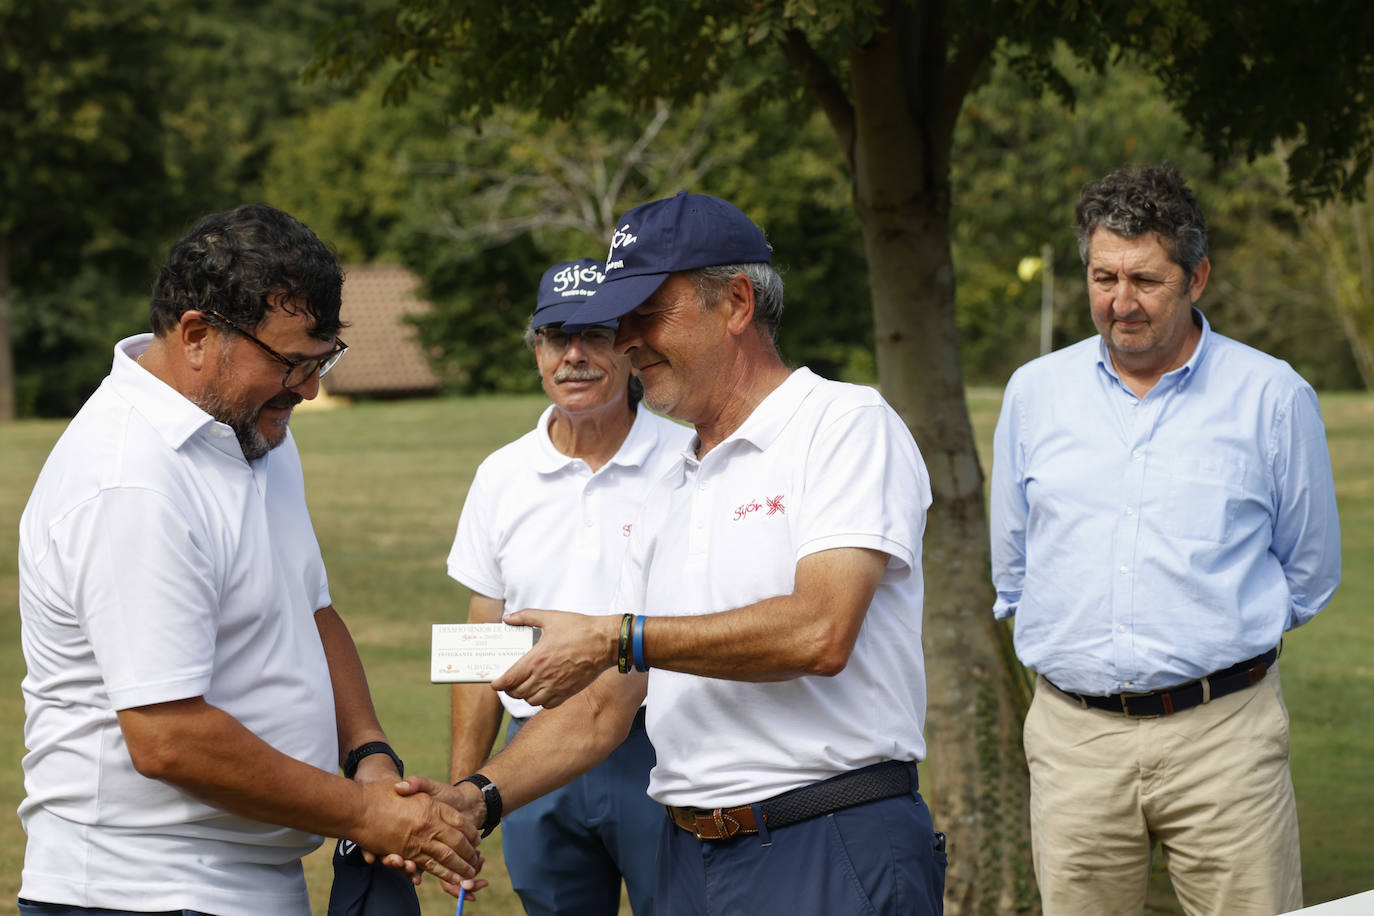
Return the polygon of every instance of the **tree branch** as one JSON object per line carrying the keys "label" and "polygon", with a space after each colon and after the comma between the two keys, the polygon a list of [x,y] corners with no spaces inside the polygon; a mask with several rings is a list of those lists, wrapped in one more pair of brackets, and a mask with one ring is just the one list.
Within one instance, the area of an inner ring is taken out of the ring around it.
{"label": "tree branch", "polygon": [[855,117],[853,108],[842,86],[822,57],[816,52],[799,28],[786,29],[778,43],[785,57],[798,73],[803,84],[822,108],[834,131],[849,164],[853,165],[853,149],[855,137]]}
{"label": "tree branch", "polygon": [[946,138],[946,147],[938,152],[947,167],[953,138],[955,123],[962,109],[963,101],[979,71],[991,54],[995,44],[989,33],[982,27],[975,27],[965,38],[946,69],[942,94],[932,112],[933,118],[932,136]]}

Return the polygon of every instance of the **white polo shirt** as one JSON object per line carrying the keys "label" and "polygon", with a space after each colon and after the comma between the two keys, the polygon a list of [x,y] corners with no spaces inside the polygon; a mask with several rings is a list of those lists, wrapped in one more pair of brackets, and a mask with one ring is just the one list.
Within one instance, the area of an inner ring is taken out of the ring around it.
{"label": "white polo shirt", "polygon": [[[699,461],[689,456],[652,492],[627,559],[616,605],[654,616],[685,616],[729,610],[792,592],[797,562],[814,552],[843,547],[871,548],[889,554],[888,567],[869,608],[846,668],[834,677],[807,676],[773,683],[747,683],[650,669],[646,724],[657,758],[648,793],[662,804],[711,808],[750,803],[863,766],[889,760],[921,760],[926,753],[922,731],[926,701],[921,633],[922,611],[921,539],[931,498],[927,471],[911,434],[896,414],[873,389],[824,380],[802,367],[771,393],[737,431]],[[652,624],[645,645],[652,661]]]}
{"label": "white polo shirt", "polygon": [[258,461],[247,462],[233,432],[135,363],[152,336],[142,334],[117,344],[112,371],[74,419],[49,455],[21,519],[19,561],[21,639],[28,670],[22,684],[26,713],[25,798],[18,810],[28,836],[21,897],[91,907],[156,911],[187,908],[231,916],[310,912],[299,858],[318,847],[321,837],[232,815],[134,770],[115,710],[202,696],[282,752],[332,773],[337,768],[337,735],[330,675],[313,612],[330,604],[325,571],[306,506],[300,460],[292,437]]}
{"label": "white polo shirt", "polygon": [[[638,407],[633,425],[615,455],[594,474],[586,461],[563,454],[553,444],[547,431],[555,408],[552,404],[542,414],[535,429],[492,453],[479,466],[463,507],[447,566],[450,576],[477,593],[504,601],[506,613],[533,608],[600,614],[611,613],[622,560],[649,486],[680,459],[696,436],[692,430]],[[528,717],[538,708],[501,693],[501,701],[514,717]]]}

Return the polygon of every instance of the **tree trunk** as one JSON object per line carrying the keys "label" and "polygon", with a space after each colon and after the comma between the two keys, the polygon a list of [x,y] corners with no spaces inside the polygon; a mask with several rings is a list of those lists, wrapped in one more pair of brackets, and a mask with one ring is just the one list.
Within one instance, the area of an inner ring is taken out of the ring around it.
{"label": "tree trunk", "polygon": [[11,346],[10,321],[10,253],[8,240],[0,235],[0,422],[13,420],[16,415],[16,399],[13,358]]}
{"label": "tree trunk", "polygon": [[879,376],[883,394],[909,425],[930,471],[933,497],[924,543],[924,652],[927,675],[927,776],[924,788],[938,828],[948,833],[949,867],[945,900],[948,914],[1037,912],[1040,904],[1031,873],[1027,806],[1028,780],[1020,743],[1022,710],[1017,704],[1003,629],[993,620],[983,479],[964,393],[955,319],[953,268],[948,238],[949,218],[948,137],[929,137],[933,117],[914,118],[921,106],[904,92],[903,55],[911,53],[891,31],[880,35],[850,59],[856,132],[852,154],[855,203],[862,225],[872,291]]}

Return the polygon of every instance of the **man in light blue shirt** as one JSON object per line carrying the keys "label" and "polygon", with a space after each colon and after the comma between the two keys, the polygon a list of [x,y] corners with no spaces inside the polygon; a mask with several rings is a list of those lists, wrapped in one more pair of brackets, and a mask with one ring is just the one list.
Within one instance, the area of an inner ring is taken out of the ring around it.
{"label": "man in light blue shirt", "polygon": [[1287,364],[1214,332],[1196,307],[1210,274],[1203,215],[1175,166],[1116,171],[1084,188],[1076,210],[1096,336],[1022,366],[1008,383],[996,432],[991,487],[991,547],[997,618],[1015,617],[1015,647],[1022,662],[1041,676],[1025,726],[1035,866],[1046,913],[1141,913],[1153,846],[1160,843],[1184,911],[1271,914],[1302,906],[1296,810],[1288,767],[1287,719],[1274,658],[1284,632],[1309,620],[1330,601],[1340,577],[1339,529],[1330,462],[1316,394]]}

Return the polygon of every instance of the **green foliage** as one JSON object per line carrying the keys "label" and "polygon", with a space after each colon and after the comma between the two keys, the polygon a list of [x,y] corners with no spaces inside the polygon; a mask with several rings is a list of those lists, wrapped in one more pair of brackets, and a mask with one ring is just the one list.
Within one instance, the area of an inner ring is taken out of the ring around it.
{"label": "green foliage", "polygon": [[1253,160],[1218,162],[1207,154],[1146,72],[1125,58],[1100,75],[1081,66],[1062,48],[1053,61],[1076,103],[1073,108],[1028,86],[1005,66],[995,68],[990,79],[969,97],[955,140],[953,245],[958,283],[958,310],[964,366],[973,381],[1002,383],[1015,368],[1038,354],[1041,278],[1025,282],[1017,276],[1018,261],[1038,256],[1045,243],[1053,248],[1055,291],[1054,348],[1093,334],[1074,228],[1074,204],[1082,184],[1123,163],[1156,164],[1167,159],[1178,163],[1199,196],[1208,221],[1213,274],[1201,304],[1216,330],[1286,359],[1316,385],[1329,388],[1357,387],[1361,382],[1328,296],[1320,253],[1307,242],[1309,219],[1285,193],[1286,171],[1274,152]]}
{"label": "green foliage", "polygon": [[573,254],[548,256],[537,247],[529,235],[523,235],[510,242],[467,259],[434,257],[428,284],[436,304],[432,314],[417,324],[421,342],[437,356],[437,366],[442,376],[460,391],[527,391],[539,388],[533,354],[526,349],[522,339],[533,311],[540,275],[551,262],[574,258]]}
{"label": "green foliage", "polygon": [[174,139],[165,151],[166,166],[175,184],[166,190],[184,196],[176,202],[187,207],[192,217],[244,203],[260,194],[262,168],[274,147],[300,141],[288,131],[289,119],[341,95],[334,87],[304,85],[299,77],[310,59],[314,34],[356,5],[349,0],[254,0],[248,4],[238,0],[162,0],[179,13],[177,25],[159,34],[177,74],[169,86],[160,115]]}
{"label": "green foliage", "polygon": [[[740,115],[746,91],[728,91],[716,100],[637,114],[605,92],[590,97],[566,120],[547,121],[512,108],[494,108],[480,123],[453,115],[442,84],[400,106],[385,105],[384,79],[299,120],[299,142],[278,146],[266,172],[268,199],[303,218],[351,261],[396,260],[419,273],[435,311],[418,321],[421,339],[450,385],[461,391],[532,390],[537,382],[521,340],[540,274],[552,262],[583,256],[603,257],[615,217],[635,204],[685,188],[725,196],[748,210],[766,229],[788,287],[788,308],[780,340],[786,358],[832,376],[872,381],[871,324],[861,241],[831,137],[818,115],[799,117],[793,107],[773,102]],[[759,182],[760,173],[787,179]]]}
{"label": "green foliage", "polygon": [[178,0],[84,0],[56,3],[39,0],[0,0],[0,150],[0,249],[7,249],[11,275],[11,336],[20,413],[72,414],[108,369],[113,338],[148,326],[130,302],[145,299],[166,246],[199,215],[241,203],[255,195],[258,173],[284,119],[311,102],[337,94],[328,87],[302,88],[298,75],[308,57],[312,33],[341,10],[338,1],[264,2],[249,7],[229,0],[195,3]]}
{"label": "green foliage", "polygon": [[1364,179],[1374,156],[1374,122],[1369,115],[1369,101],[1374,89],[1374,7],[1363,0],[1311,0],[1296,7],[1284,4],[1247,5],[1207,0],[1184,4],[1160,1],[1140,13],[1140,27],[1122,37],[1124,44],[1137,50],[1208,150],[1223,161],[1237,155],[1248,160],[1270,153],[1276,138],[1293,140],[1288,157],[1288,185],[1295,199],[1303,202],[1362,196]]}
{"label": "green foliage", "polygon": [[[622,0],[544,3],[534,11],[487,4],[403,0],[391,7],[342,19],[320,41],[312,73],[358,81],[379,72],[389,100],[415,99],[417,87],[442,87],[453,111],[501,119],[502,104],[528,105],[548,117],[577,117],[587,99],[609,88],[628,111],[647,110],[664,98],[678,106],[702,93],[727,96],[729,108],[757,116],[772,98],[800,124],[800,91],[824,108],[841,143],[840,162],[851,161],[850,55],[887,31],[896,31],[920,61],[892,91],[908,93],[925,141],[938,149],[942,131],[959,125],[950,158],[962,357],[970,378],[999,380],[1037,352],[1039,283],[1019,280],[1015,264],[1052,244],[1056,269],[1055,345],[1089,334],[1072,228],[1072,204],[1081,183],[1123,162],[1178,161],[1202,194],[1214,227],[1213,257],[1220,269],[1206,305],[1218,328],[1288,358],[1318,384],[1346,386],[1358,378],[1330,309],[1303,291],[1320,288],[1320,278],[1295,255],[1291,230],[1301,216],[1280,192],[1285,183],[1299,203],[1358,192],[1374,146],[1364,100],[1374,88],[1374,7],[1351,0],[1315,0],[1298,20],[1286,9],[1255,11],[1207,1],[1085,4],[1078,0],[942,5],[924,2],[632,3]],[[864,295],[856,222],[840,219],[834,232],[801,236],[794,250],[778,227],[808,221],[800,206],[766,225],[785,263],[790,249],[807,259],[806,281],[827,282],[826,304]],[[872,339],[871,323],[833,305],[822,312],[840,326],[790,316],[784,324],[785,351],[832,372],[862,372],[855,357]],[[731,181],[715,171],[705,183],[754,213],[778,182]],[[712,150],[757,149],[750,133],[712,131]],[[1275,169],[1271,145],[1286,137],[1291,153],[1284,169]],[[976,91],[964,100],[938,94],[961,79]],[[910,158],[910,168],[940,168],[926,148]],[[911,289],[913,308],[930,294]],[[822,244],[839,248],[814,262]],[[748,175],[788,173],[761,170],[754,161]]]}
{"label": "green foliage", "polygon": [[[745,2],[608,0],[515,6],[470,1],[402,0],[390,7],[341,19],[320,41],[311,74],[358,80],[393,63],[387,94],[397,101],[431,79],[450,85],[462,107],[487,114],[499,103],[528,103],[550,118],[568,114],[593,87],[612,88],[620,98],[644,109],[660,98],[682,102],[729,80],[744,60],[771,75],[756,88],[773,96],[795,97],[800,83],[815,91],[818,64],[843,92],[849,54],[886,29],[896,29],[912,47],[946,49],[930,58],[948,63],[956,77],[965,60],[976,66],[981,52],[1000,45],[1004,59],[1028,84],[1073,99],[1074,87],[1053,58],[1061,43],[1099,73],[1124,50],[1136,54],[1210,153],[1223,161],[1267,155],[1276,139],[1294,140],[1287,181],[1298,201],[1359,195],[1374,152],[1374,128],[1367,116],[1367,100],[1374,91],[1374,8],[1363,0],[1308,0],[1300,12],[1281,4],[1257,8],[1212,0],[1087,3],[1071,0],[1000,3],[990,0],[948,5],[926,2]],[[783,55],[804,72],[788,74]]]}
{"label": "green foliage", "polygon": [[344,263],[399,260],[404,255],[401,239],[420,204],[413,190],[416,164],[444,154],[447,126],[441,112],[434,111],[441,94],[419,95],[406,109],[381,105],[379,89],[371,88],[355,96],[312,108],[278,127],[283,140],[273,146],[262,174],[265,201],[297,216],[333,246]]}
{"label": "green foliage", "polygon": [[1335,311],[1366,390],[1374,390],[1374,192],[1374,171],[1366,180],[1366,195],[1363,200],[1329,202],[1302,221],[1300,231],[1305,256],[1312,265],[1321,267],[1325,281],[1322,293]]}
{"label": "green foliage", "polygon": [[85,267],[68,282],[54,290],[33,294],[18,300],[11,336],[23,347],[16,354],[21,370],[15,390],[18,416],[70,416],[109,372],[115,341],[147,329],[147,295],[119,295],[118,290],[109,288],[108,277],[93,267]]}
{"label": "green foliage", "polygon": [[503,102],[527,102],[551,119],[571,112],[592,87],[605,87],[633,105],[646,110],[660,97],[676,102],[690,101],[704,87],[722,81],[734,61],[747,51],[746,30],[739,21],[748,17],[753,5],[740,3],[679,2],[655,4],[625,0],[601,0],[592,4],[564,1],[521,5],[415,0],[342,19],[321,40],[312,73],[357,81],[395,62],[388,79],[387,98],[398,101],[431,79],[452,87],[455,104],[484,116]]}
{"label": "green foliage", "polygon": [[162,0],[90,0],[77,4],[8,0],[0,8],[0,148],[6,151],[0,175],[0,238],[8,244],[13,283],[22,288],[51,288],[72,275],[83,262],[96,262],[105,270],[115,269],[140,249],[149,227],[165,228],[160,211],[148,206],[154,190],[167,180],[160,154],[167,135],[158,117],[162,95],[174,72],[160,33],[169,26],[170,11]]}
{"label": "green foliage", "polygon": [[0,5],[0,148],[6,152],[0,171],[0,272],[0,312],[9,316],[10,339],[0,342],[13,352],[16,412],[72,413],[107,369],[112,339],[93,347],[93,334],[124,325],[127,291],[135,282],[147,283],[146,265],[150,242],[167,231],[172,209],[155,205],[168,179],[161,155],[169,136],[158,116],[165,86],[173,81],[174,70],[160,36],[174,16],[161,0],[91,0],[77,4],[8,0]]}

